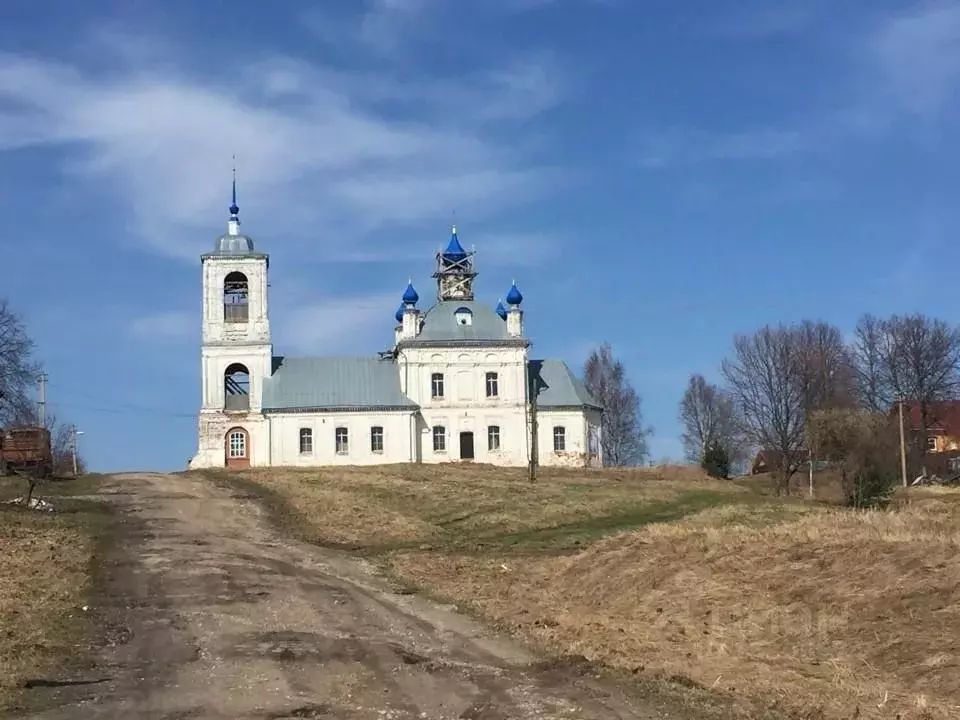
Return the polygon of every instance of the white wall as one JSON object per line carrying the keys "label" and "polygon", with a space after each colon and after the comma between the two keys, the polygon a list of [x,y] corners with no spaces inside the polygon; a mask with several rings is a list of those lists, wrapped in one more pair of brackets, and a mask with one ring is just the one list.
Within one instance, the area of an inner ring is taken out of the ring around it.
{"label": "white wall", "polygon": [[[268,415],[272,453],[271,464],[275,466],[315,466],[401,463],[414,461],[415,416],[410,411],[370,413],[297,413]],[[336,450],[335,432],[337,427],[346,427],[348,432],[348,453],[338,454]],[[310,428],[313,434],[313,451],[305,454],[300,453],[300,428]],[[373,426],[383,427],[383,452],[375,453],[371,451],[371,430]]]}
{"label": "white wall", "polygon": [[249,372],[250,411],[259,412],[262,404],[263,380],[270,375],[272,367],[272,345],[219,346],[204,346],[202,350],[202,408],[220,410],[224,409],[225,397],[224,375],[227,368],[234,363],[242,363]]}
{"label": "white wall", "polygon": [[[587,423],[583,412],[574,410],[566,411],[540,410],[538,414],[538,456],[539,464],[545,466],[569,466],[584,467],[588,465],[587,446]],[[565,427],[565,449],[560,452],[554,451],[554,427]]]}
{"label": "white wall", "polygon": [[[402,390],[415,402],[425,408],[500,408],[522,405],[526,402],[526,385],[525,376],[526,348],[505,347],[501,348],[408,348],[401,351],[397,359]],[[432,399],[431,375],[437,372],[444,374],[445,391],[443,399]],[[487,399],[485,391],[485,376],[487,372],[496,372],[498,376],[498,397]]]}
{"label": "white wall", "polygon": [[[247,367],[249,374],[250,410],[256,412],[261,409],[262,380],[270,375],[272,368],[272,349],[268,316],[267,277],[267,261],[265,257],[241,257],[206,257],[203,262],[202,372],[202,409],[222,409],[224,405],[224,372],[232,363],[240,363]],[[233,271],[243,272],[248,280],[248,318],[246,322],[224,322],[224,278]]]}
{"label": "white wall", "polygon": [[[528,435],[523,408],[510,408],[499,410],[476,410],[454,409],[423,410],[420,437],[422,462],[431,463],[459,461],[461,457],[460,432],[472,432],[474,439],[474,462],[508,466],[525,465],[528,461]],[[433,426],[445,427],[446,451],[434,452]],[[489,426],[499,426],[500,448],[489,450]]]}
{"label": "white wall", "polygon": [[[203,306],[202,343],[233,342],[270,343],[268,304],[268,277],[267,260],[265,256],[245,257],[208,257],[203,259]],[[233,271],[242,272],[248,279],[248,305],[249,323],[224,322],[224,295],[224,278]]]}
{"label": "white wall", "polygon": [[[267,260],[265,256],[248,257],[206,257],[202,263],[203,285],[201,332],[202,338],[201,361],[201,411],[198,420],[198,452],[189,465],[193,467],[223,467],[225,463],[225,440],[227,432],[235,426],[247,430],[249,443],[248,452],[252,466],[261,466],[270,464],[269,427],[260,413],[264,379],[272,371],[272,350],[268,315],[267,276]],[[248,322],[224,322],[224,278],[233,271],[242,272],[248,279]],[[224,375],[227,367],[235,363],[243,364],[249,372],[249,411],[223,413],[225,400]]]}
{"label": "white wall", "polygon": [[[398,359],[401,387],[410,398],[421,406],[422,419],[419,436],[421,461],[431,463],[461,460],[460,432],[472,432],[474,437],[474,461],[503,465],[523,465],[529,460],[526,422],[526,349],[514,347],[440,348],[408,348],[401,350]],[[432,427],[440,425],[446,429],[446,451],[434,452]],[[442,373],[444,378],[444,397],[432,398],[432,377],[433,373]],[[489,371],[497,374],[497,397],[486,397],[486,375]],[[489,426],[498,426],[500,430],[500,447],[496,450],[489,450],[488,431]]]}
{"label": "white wall", "polygon": [[[591,467],[603,467],[604,463],[602,445],[602,411],[594,409],[587,409],[585,412],[585,420],[587,424],[587,443],[589,459],[589,463]],[[592,434],[595,438],[592,449],[590,443],[590,437]]]}
{"label": "white wall", "polygon": [[248,432],[248,452],[251,466],[266,466],[270,463],[269,428],[263,416],[257,413],[233,413],[227,414],[215,409],[215,411],[201,411],[198,421],[198,451],[188,465],[192,469],[225,467],[226,461],[226,435],[233,427],[241,427]]}

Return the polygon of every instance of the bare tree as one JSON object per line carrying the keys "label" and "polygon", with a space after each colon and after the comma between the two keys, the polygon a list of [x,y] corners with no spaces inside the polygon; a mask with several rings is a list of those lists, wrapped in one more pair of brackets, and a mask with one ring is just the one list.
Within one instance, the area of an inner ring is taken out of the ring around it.
{"label": "bare tree", "polygon": [[[56,417],[48,416],[47,426],[51,433],[51,448],[55,475],[62,477],[72,475],[74,470],[74,457],[76,437],[74,433],[74,425],[60,422]],[[78,474],[83,474],[87,469],[82,455],[77,451],[76,460],[76,466]]]}
{"label": "bare tree", "polygon": [[[34,344],[21,317],[11,309],[6,300],[0,300],[0,427],[27,426],[39,425],[38,407],[33,398],[33,390],[41,369],[39,364],[34,359]],[[61,422],[51,413],[47,412],[44,424],[51,434],[51,442],[55,474],[61,475],[71,474],[73,470],[73,445],[74,439],[72,426]],[[78,456],[78,467],[83,468],[82,458]]]}
{"label": "bare tree", "polygon": [[604,342],[599,348],[593,351],[585,363],[584,372],[584,382],[587,389],[604,409],[603,415],[601,441],[604,465],[623,466],[641,464],[649,455],[647,439],[653,430],[643,427],[639,397],[627,377],[622,362],[613,357],[611,346]]}
{"label": "bare tree", "polygon": [[695,374],[691,376],[679,406],[679,418],[683,427],[682,440],[686,457],[689,461],[700,464],[708,447],[715,443],[722,448],[733,465],[741,464],[746,458],[745,444],[742,437],[733,399],[729,394],[715,384],[708,383],[702,375]]}
{"label": "bare tree", "polygon": [[838,328],[825,322],[805,320],[791,330],[795,336],[796,352],[801,365],[800,378],[803,387],[804,407],[808,413],[814,410],[855,407],[857,395],[855,373],[851,355]]}
{"label": "bare tree", "polygon": [[960,331],[943,321],[918,314],[881,319],[866,314],[858,323],[852,348],[858,391],[862,404],[876,412],[887,413],[900,398],[919,406],[920,426],[916,435],[913,456],[922,455],[931,421],[930,405],[938,401],[956,398],[960,388]]}
{"label": "bare tree", "polygon": [[797,325],[766,326],[753,334],[737,336],[734,341],[734,356],[723,363],[722,370],[728,389],[741,417],[744,433],[755,446],[773,453],[776,463],[775,472],[779,491],[786,491],[791,477],[808,457],[805,440],[806,421],[814,410],[832,407],[846,407],[853,399],[853,376],[839,330],[823,322],[805,321]]}
{"label": "bare tree", "polygon": [[884,329],[884,321],[867,313],[858,322],[850,348],[855,376],[858,398],[861,405],[874,412],[884,412],[890,408],[896,396],[896,392],[891,390],[885,367],[891,354],[888,345],[889,337]]}
{"label": "bare tree", "polygon": [[897,460],[898,434],[895,423],[888,413],[879,413],[860,408],[815,410],[809,421],[807,430],[811,443],[817,446],[835,462],[840,474],[842,491],[846,504],[857,507],[864,507],[884,503],[898,483],[899,469]]}
{"label": "bare tree", "polygon": [[10,308],[6,300],[0,300],[0,426],[10,425],[17,417],[30,410],[31,402],[31,390],[40,369],[33,359],[34,346],[21,317]]}

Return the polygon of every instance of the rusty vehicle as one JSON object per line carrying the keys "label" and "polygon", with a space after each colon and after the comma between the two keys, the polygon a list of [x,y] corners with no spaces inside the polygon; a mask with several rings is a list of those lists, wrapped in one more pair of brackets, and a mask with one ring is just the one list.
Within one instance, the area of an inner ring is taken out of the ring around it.
{"label": "rusty vehicle", "polygon": [[50,477],[53,472],[53,461],[50,431],[42,427],[17,427],[0,431],[0,475],[11,475],[15,474],[28,475],[37,479]]}

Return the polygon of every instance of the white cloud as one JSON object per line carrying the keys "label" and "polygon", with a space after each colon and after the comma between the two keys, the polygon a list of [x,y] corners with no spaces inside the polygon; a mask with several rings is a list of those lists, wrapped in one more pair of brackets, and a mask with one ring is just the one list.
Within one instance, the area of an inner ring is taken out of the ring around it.
{"label": "white cloud", "polygon": [[960,80],[960,4],[939,2],[926,4],[920,8],[888,18],[878,25],[867,46],[867,59],[879,72],[876,91],[880,99],[893,103],[900,111],[919,116],[931,116],[940,112],[947,103],[955,99]]}
{"label": "white cloud", "polygon": [[337,354],[354,350],[366,340],[379,339],[384,349],[393,343],[393,330],[392,317],[398,304],[401,291],[374,295],[330,297],[300,305],[288,305],[280,322],[280,333],[284,343],[301,353]]}
{"label": "white cloud", "polygon": [[[231,155],[237,154],[242,216],[252,235],[269,232],[271,245],[309,245],[317,255],[344,255],[366,235],[382,228],[446,219],[454,208],[468,208],[477,221],[546,190],[552,180],[549,170],[524,161],[521,134],[490,122],[530,118],[558,101],[560,87],[549,64],[530,58],[479,72],[454,87],[451,80],[421,75],[415,81],[387,72],[375,77],[286,58],[263,59],[240,67],[233,82],[200,81],[185,71],[155,70],[156,63],[121,65],[126,69],[104,77],[77,66],[0,54],[0,150],[35,145],[51,145],[73,150],[65,170],[80,183],[91,179],[108,184],[129,214],[140,240],[153,251],[194,261],[224,217]],[[456,100],[488,112],[450,112]]]}
{"label": "white cloud", "polygon": [[129,331],[136,338],[153,341],[176,341],[194,338],[199,335],[198,317],[196,313],[176,311],[169,311],[136,318],[130,323]]}

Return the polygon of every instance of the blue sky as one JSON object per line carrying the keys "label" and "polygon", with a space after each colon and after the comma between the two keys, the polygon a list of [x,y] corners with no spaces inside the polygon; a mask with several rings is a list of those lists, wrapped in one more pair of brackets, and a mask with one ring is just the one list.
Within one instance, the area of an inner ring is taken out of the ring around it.
{"label": "blue sky", "polygon": [[278,354],[373,353],[391,344],[394,308],[409,276],[429,298],[432,253],[445,241],[454,212],[463,242],[478,248],[478,295],[493,305],[515,277],[524,293],[527,327],[538,356],[561,357],[579,369],[590,347],[606,339],[626,364],[654,430],[653,459],[681,456],[675,408],[690,372],[715,376],[734,334],[783,319],[826,318],[848,333],[861,312],[925,311],[956,322],[954,247],[958,238],[960,3],[817,0],[390,0],[264,3],[254,2],[4,0],[0,37],[0,291],[25,315],[49,374],[53,410],[79,424],[87,457],[95,469],[179,469],[193,453],[199,389],[200,256],[226,226],[232,153],[237,155],[242,226],[271,257],[271,315]]}

